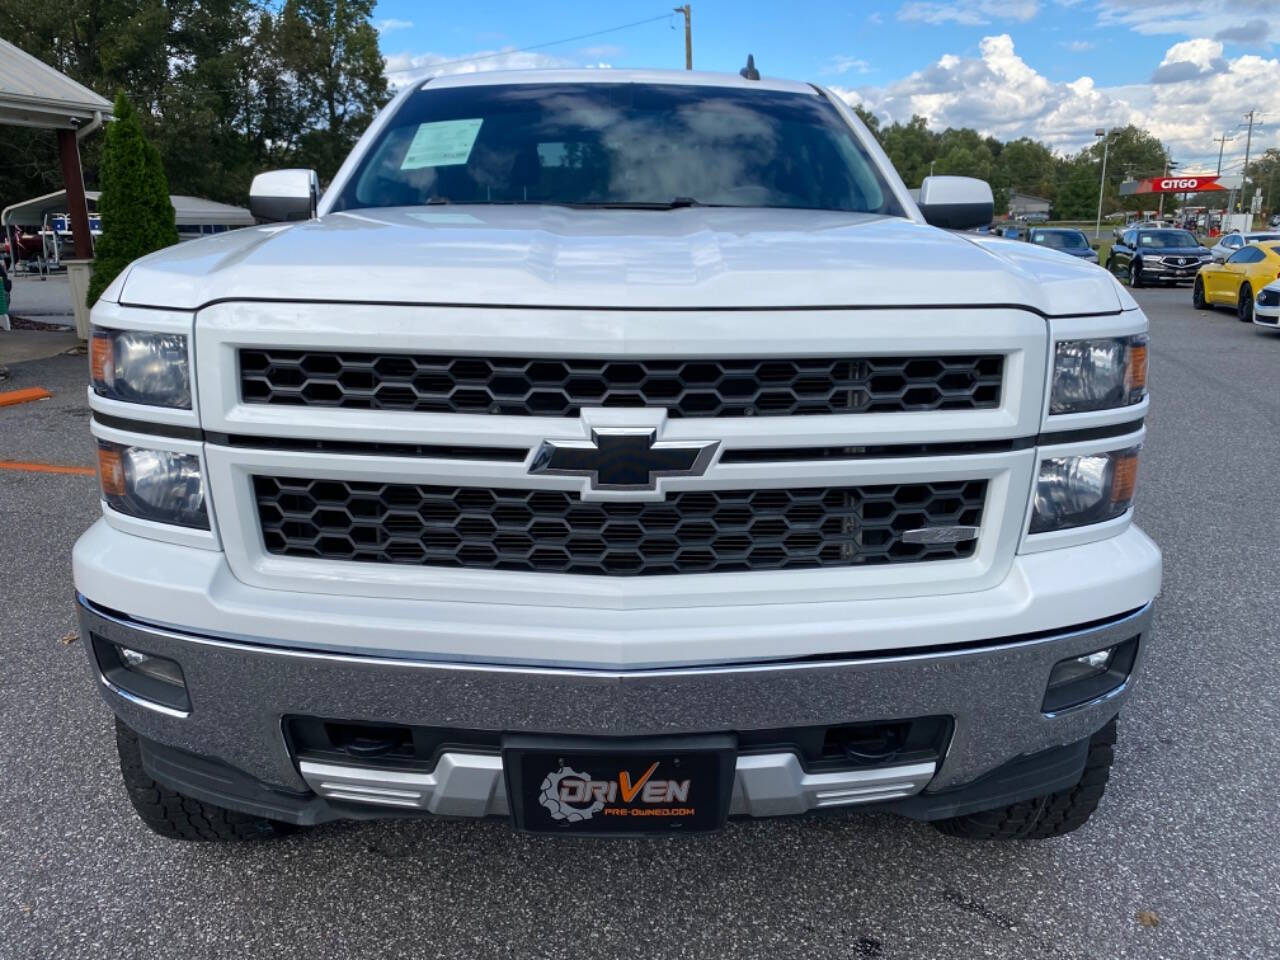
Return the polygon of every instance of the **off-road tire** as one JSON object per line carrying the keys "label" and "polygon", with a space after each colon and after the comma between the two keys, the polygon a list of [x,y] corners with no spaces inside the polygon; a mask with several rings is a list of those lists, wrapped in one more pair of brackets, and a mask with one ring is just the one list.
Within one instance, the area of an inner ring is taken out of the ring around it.
{"label": "off-road tire", "polygon": [[116,740],[121,772],[130,800],[137,814],[152,831],[166,838],[195,841],[240,841],[270,839],[293,831],[292,825],[230,810],[185,796],[158,783],[147,774],[143,766],[138,734],[116,719]]}
{"label": "off-road tire", "polygon": [[1070,833],[1084,824],[1097,808],[1105,790],[1114,757],[1114,747],[1117,737],[1117,720],[1113,720],[1091,737],[1084,771],[1080,781],[1072,788],[1004,807],[934,822],[937,829],[950,836],[981,840],[1044,839]]}
{"label": "off-road tire", "polygon": [[1204,292],[1203,281],[1198,276],[1193,283],[1192,300],[1194,309],[1203,310],[1208,308],[1208,304]]}

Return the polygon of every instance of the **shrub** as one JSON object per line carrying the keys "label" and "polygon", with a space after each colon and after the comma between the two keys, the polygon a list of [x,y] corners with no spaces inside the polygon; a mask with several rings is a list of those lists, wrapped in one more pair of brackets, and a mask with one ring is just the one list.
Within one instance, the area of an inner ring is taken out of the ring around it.
{"label": "shrub", "polygon": [[101,194],[98,205],[103,231],[95,245],[95,257],[87,297],[91,307],[110,283],[135,259],[178,242],[174,211],[159,151],[145,137],[138,115],[126,95],[119,93],[114,108],[115,120],[107,126],[100,168]]}

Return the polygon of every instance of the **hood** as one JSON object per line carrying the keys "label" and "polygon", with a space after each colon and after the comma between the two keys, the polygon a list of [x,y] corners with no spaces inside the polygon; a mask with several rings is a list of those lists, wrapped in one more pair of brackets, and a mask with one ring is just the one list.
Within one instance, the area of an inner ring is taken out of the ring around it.
{"label": "hood", "polygon": [[822,211],[696,208],[668,210],[582,210],[541,206],[459,206],[379,209],[337,213],[304,223],[247,228],[165,249],[135,262],[119,289],[121,303],[184,309],[228,299],[306,300],[584,308],[685,309],[1018,304],[1049,314],[1112,313],[1121,307],[1117,283],[1097,267],[1022,243],[944,231],[905,219]]}

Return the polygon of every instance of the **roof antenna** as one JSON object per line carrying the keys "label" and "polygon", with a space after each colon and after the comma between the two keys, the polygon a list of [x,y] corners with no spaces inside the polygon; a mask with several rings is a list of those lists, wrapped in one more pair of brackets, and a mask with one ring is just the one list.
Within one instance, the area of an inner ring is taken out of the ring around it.
{"label": "roof antenna", "polygon": [[760,75],[755,66],[753,55],[748,54],[746,66],[739,71],[741,77],[750,80],[756,81],[760,80]]}

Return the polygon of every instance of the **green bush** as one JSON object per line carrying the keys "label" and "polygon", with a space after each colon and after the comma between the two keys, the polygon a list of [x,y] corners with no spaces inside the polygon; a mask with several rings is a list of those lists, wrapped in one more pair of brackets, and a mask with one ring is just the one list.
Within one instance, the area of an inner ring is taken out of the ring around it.
{"label": "green bush", "polygon": [[159,151],[144,136],[139,117],[127,97],[120,92],[114,106],[115,120],[108,125],[103,146],[100,174],[101,195],[98,204],[103,230],[95,245],[95,257],[87,297],[91,307],[110,283],[135,259],[178,242],[174,211]]}

